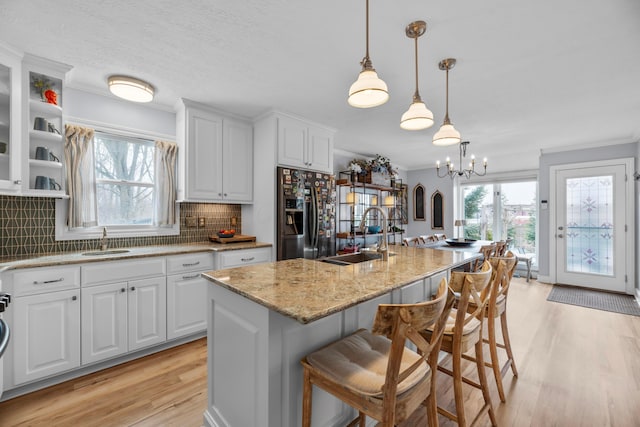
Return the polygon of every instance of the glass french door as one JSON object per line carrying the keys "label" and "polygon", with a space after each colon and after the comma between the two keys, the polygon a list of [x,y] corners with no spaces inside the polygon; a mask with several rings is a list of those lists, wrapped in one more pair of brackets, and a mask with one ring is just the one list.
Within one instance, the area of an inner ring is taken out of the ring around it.
{"label": "glass french door", "polygon": [[564,169],[556,171],[556,253],[557,257],[556,274],[556,282],[619,292],[626,292],[626,209],[625,192],[626,172],[624,163],[607,166]]}

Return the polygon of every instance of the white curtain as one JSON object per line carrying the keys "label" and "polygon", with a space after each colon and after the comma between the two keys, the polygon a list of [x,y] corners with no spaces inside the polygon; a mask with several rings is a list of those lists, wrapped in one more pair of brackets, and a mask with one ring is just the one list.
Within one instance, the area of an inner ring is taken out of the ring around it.
{"label": "white curtain", "polygon": [[155,213],[154,224],[160,226],[169,226],[176,224],[176,211],[175,207],[176,197],[176,182],[177,144],[171,142],[161,141],[155,141],[155,172],[156,176],[155,185]]}
{"label": "white curtain", "polygon": [[64,152],[67,169],[67,188],[69,197],[68,227],[72,228],[97,226],[97,213],[93,143],[94,129],[66,124],[65,129],[65,137]]}

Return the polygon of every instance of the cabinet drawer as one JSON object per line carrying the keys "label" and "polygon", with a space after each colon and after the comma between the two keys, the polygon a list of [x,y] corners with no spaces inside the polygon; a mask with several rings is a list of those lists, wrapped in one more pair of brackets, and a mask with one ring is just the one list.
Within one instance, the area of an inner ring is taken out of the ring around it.
{"label": "cabinet drawer", "polygon": [[213,254],[210,252],[205,252],[201,253],[195,253],[182,255],[178,255],[167,257],[167,274],[172,274],[191,271],[195,271],[210,270],[214,269],[214,263]]}
{"label": "cabinet drawer", "polygon": [[80,267],[62,266],[64,267],[45,267],[34,269],[27,269],[13,273],[13,291],[16,296],[36,294],[41,293],[61,290],[78,288],[80,285]]}
{"label": "cabinet drawer", "polygon": [[128,281],[147,277],[151,277],[161,275],[166,275],[165,257],[154,257],[149,258],[113,261],[87,264],[81,267],[81,277],[83,286],[103,283],[108,283],[120,281]]}
{"label": "cabinet drawer", "polygon": [[270,261],[271,249],[272,248],[266,247],[265,248],[225,251],[219,253],[219,259],[218,268],[221,269],[241,266],[261,263]]}

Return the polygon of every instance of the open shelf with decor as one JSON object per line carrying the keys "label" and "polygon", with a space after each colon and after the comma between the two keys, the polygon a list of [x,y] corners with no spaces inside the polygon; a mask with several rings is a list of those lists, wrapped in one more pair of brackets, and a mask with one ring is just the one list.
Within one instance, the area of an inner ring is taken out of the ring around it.
{"label": "open shelf with decor", "polygon": [[[403,187],[401,180],[389,179],[388,185],[376,184],[367,181],[372,181],[364,174],[354,174],[350,171],[340,172],[337,182],[338,198],[338,212],[336,237],[338,253],[356,252],[361,249],[381,244],[384,235],[384,231],[386,227],[388,244],[401,244],[404,231],[402,227],[401,202],[401,194]],[[364,211],[373,206],[378,207],[385,211],[386,220],[376,208],[372,210],[363,218]]]}
{"label": "open shelf with decor", "polygon": [[24,172],[23,193],[34,196],[53,197],[65,197],[65,185],[66,175],[64,161],[64,130],[63,97],[65,76],[71,67],[66,65],[26,54],[23,63],[23,82],[26,111],[24,116],[27,144],[25,148],[23,168]]}

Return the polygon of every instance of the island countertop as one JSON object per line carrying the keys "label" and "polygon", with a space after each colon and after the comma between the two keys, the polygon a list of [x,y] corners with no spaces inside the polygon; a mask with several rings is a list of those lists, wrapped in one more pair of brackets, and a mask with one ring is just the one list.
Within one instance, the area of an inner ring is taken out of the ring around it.
{"label": "island countertop", "polygon": [[317,260],[295,259],[235,268],[207,272],[202,275],[213,282],[283,315],[294,319],[303,324],[309,323],[334,313],[338,312],[396,289],[446,270],[466,264],[480,256],[478,252],[454,252],[423,248],[396,246],[390,250],[396,254],[389,257],[389,261],[375,260],[344,266],[321,262]]}

